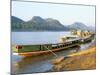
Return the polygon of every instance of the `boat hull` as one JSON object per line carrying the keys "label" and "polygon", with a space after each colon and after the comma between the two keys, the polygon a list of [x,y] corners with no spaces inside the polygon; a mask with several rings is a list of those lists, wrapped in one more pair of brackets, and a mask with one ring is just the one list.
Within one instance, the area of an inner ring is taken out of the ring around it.
{"label": "boat hull", "polygon": [[[50,53],[60,51],[64,49],[76,46],[80,47],[79,46],[79,44],[74,44],[76,45],[72,45],[65,47],[55,49],[43,51],[40,51],[30,52],[18,53],[18,55],[26,57],[35,56],[47,54],[51,54]],[[51,52],[51,51],[52,51],[53,52]]]}

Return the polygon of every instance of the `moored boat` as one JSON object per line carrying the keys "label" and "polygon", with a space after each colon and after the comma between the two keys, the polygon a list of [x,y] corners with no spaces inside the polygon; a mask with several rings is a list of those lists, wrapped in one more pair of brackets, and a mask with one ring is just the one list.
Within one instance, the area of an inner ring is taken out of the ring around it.
{"label": "moored boat", "polygon": [[55,52],[63,50],[67,48],[73,47],[76,46],[80,46],[80,43],[84,43],[90,41],[92,41],[93,37],[94,39],[94,34],[89,35],[84,37],[75,37],[77,36],[71,37],[73,36],[69,37],[68,36],[61,38],[60,42],[61,41],[60,43],[45,44],[28,45],[13,45],[12,48],[13,52],[16,53],[21,56],[27,56],[25,57],[30,56],[35,56],[45,54],[53,53],[54,54],[53,52]]}
{"label": "moored boat", "polygon": [[67,41],[62,43],[50,44],[45,44],[31,45],[17,45],[13,46],[13,49],[15,53],[18,53],[18,55],[27,57],[30,56],[35,56],[45,54],[47,54],[59,51],[64,50],[64,49],[76,46],[79,46],[79,39],[75,39],[73,40]]}

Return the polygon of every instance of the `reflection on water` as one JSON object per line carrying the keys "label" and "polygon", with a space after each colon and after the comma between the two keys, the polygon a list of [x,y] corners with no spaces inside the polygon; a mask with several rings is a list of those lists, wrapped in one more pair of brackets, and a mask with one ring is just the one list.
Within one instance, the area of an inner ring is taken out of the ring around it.
{"label": "reflection on water", "polygon": [[[15,60],[13,60],[12,71],[14,73],[35,73],[39,72],[37,73],[42,72],[46,72],[51,69],[53,65],[51,64],[51,60],[57,58],[52,54],[46,54],[48,55],[44,55],[33,57],[25,57],[27,58],[15,56],[13,54],[12,58],[19,57]],[[95,43],[93,40],[92,42],[85,44],[84,44],[79,47],[70,48],[65,50],[63,50],[59,52],[55,52],[58,56],[59,57],[64,56],[71,53],[80,51],[81,50],[87,49],[89,47],[94,45]]]}

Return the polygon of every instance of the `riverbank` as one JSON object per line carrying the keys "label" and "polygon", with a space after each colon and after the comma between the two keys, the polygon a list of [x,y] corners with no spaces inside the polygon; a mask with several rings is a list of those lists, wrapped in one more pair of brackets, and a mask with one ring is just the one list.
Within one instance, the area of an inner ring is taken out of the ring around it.
{"label": "riverbank", "polygon": [[52,62],[54,66],[53,65],[52,71],[66,71],[81,70],[86,70],[95,69],[96,67],[96,47],[94,47],[96,46],[92,47],[86,50],[83,50],[77,53],[73,53],[69,55],[66,57],[62,57],[57,59],[53,61]]}

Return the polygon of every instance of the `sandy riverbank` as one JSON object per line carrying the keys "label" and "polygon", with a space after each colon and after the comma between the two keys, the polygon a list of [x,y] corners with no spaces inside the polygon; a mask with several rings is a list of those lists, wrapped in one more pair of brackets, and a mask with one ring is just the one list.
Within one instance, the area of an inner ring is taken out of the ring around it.
{"label": "sandy riverbank", "polygon": [[96,46],[92,47],[86,50],[81,51],[77,53],[75,53],[68,55],[68,57],[67,58],[63,57],[57,59],[52,62],[54,65],[52,69],[52,71],[66,71],[79,70],[86,70],[95,69],[96,67],[96,47],[94,47]]}

